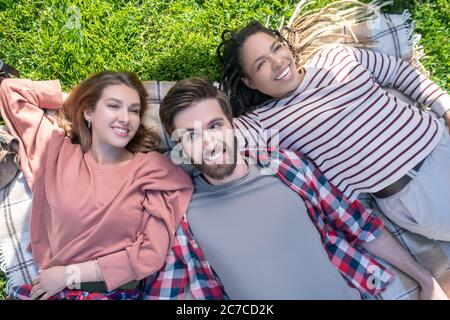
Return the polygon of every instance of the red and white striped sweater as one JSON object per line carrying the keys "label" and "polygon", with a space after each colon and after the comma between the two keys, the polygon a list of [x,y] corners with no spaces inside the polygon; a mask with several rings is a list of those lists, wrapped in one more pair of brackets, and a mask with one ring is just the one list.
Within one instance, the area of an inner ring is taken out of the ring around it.
{"label": "red and white striped sweater", "polygon": [[429,107],[439,116],[450,109],[450,96],[426,77],[413,68],[404,60],[373,51],[339,45],[333,45],[325,48],[316,54],[305,66],[306,74],[301,84],[295,91],[285,98],[271,100],[253,112],[235,119],[234,123],[238,137],[244,138],[248,148],[258,144],[257,138],[273,147],[278,144],[281,148],[301,151],[313,160],[327,178],[350,199],[356,198],[360,192],[376,192],[398,180],[431,152],[437,144],[441,136],[443,128],[436,116],[407,104],[385,91],[382,87],[392,87],[402,92],[413,99]]}

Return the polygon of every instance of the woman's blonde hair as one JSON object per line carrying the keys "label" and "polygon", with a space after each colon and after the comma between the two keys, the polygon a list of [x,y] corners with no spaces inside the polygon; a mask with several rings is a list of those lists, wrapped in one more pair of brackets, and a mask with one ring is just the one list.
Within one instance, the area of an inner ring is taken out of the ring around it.
{"label": "woman's blonde hair", "polygon": [[380,16],[380,8],[391,3],[389,0],[383,3],[377,0],[368,3],[352,0],[340,0],[329,4],[322,8],[318,9],[308,10],[300,14],[311,2],[305,1],[300,1],[295,10],[287,26],[282,29],[282,33],[294,50],[294,55],[298,68],[303,65],[318,51],[325,46],[331,43],[340,43],[355,46],[370,46],[370,42],[368,37],[356,36],[351,27]]}
{"label": "woman's blonde hair", "polygon": [[90,149],[92,141],[92,134],[87,122],[84,117],[84,110],[94,110],[105,88],[112,85],[125,85],[133,89],[138,93],[140,100],[140,114],[141,122],[136,134],[126,147],[131,152],[147,152],[155,150],[159,151],[161,142],[159,135],[151,130],[145,128],[142,122],[142,116],[148,107],[147,102],[147,93],[142,83],[134,73],[128,72],[122,72],[104,71],[93,75],[80,83],[70,94],[57,115],[58,122],[65,131],[73,143],[80,144],[83,154]]}

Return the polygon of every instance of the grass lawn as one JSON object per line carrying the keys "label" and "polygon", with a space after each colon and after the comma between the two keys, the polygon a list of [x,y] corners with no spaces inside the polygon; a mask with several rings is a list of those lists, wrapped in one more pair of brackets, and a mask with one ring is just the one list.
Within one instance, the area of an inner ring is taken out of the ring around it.
{"label": "grass lawn", "polygon": [[[0,58],[16,66],[23,76],[32,79],[60,79],[67,90],[92,73],[106,69],[134,70],[143,80],[178,80],[194,75],[205,75],[211,80],[218,80],[219,68],[215,55],[215,50],[224,29],[240,26],[251,19],[257,19],[264,22],[269,14],[272,27],[278,26],[282,16],[289,18],[298,0],[252,1],[224,0],[156,0],[108,1],[104,0],[88,1],[62,1],[50,0],[32,1],[0,0]],[[434,79],[449,90],[450,86],[450,20],[450,0],[413,1],[409,0],[396,0],[387,11],[400,12],[406,8],[410,9],[416,21],[417,29],[423,36],[422,44],[430,58],[425,64],[431,71]],[[331,0],[318,0],[316,6],[322,6]]]}
{"label": "grass lawn", "polygon": [[[22,77],[34,79],[61,79],[65,91],[92,73],[106,69],[135,71],[143,80],[178,80],[195,75],[205,75],[211,80],[219,80],[219,67],[214,51],[220,41],[220,34],[224,29],[239,27],[254,18],[265,23],[267,16],[271,16],[270,25],[277,28],[282,16],[289,18],[299,0],[250,1],[228,0],[100,0],[88,1],[78,0],[68,1],[46,0],[35,1],[15,0],[0,0],[0,58],[13,65],[21,72]],[[388,7],[386,11],[399,14],[405,9],[409,9],[416,23],[417,32],[422,34],[421,43],[428,57],[424,62],[425,67],[430,70],[432,79],[450,92],[450,0],[394,0],[394,4]],[[4,276],[0,274],[0,298],[4,298],[3,290],[5,286]],[[316,6],[323,6],[332,0],[317,0]]]}

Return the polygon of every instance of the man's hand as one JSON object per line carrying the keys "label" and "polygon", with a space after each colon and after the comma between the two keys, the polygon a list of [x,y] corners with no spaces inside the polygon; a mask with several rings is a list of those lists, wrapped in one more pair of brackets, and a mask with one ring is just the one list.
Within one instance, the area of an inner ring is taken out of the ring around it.
{"label": "man's hand", "polygon": [[425,280],[420,283],[421,287],[420,294],[420,299],[423,300],[448,300],[448,298],[443,290],[434,277],[430,276],[429,278]]}
{"label": "man's hand", "polygon": [[46,300],[63,290],[67,285],[68,274],[66,267],[62,266],[56,266],[41,271],[38,277],[33,280],[33,286],[31,292],[30,298],[33,300],[40,298],[40,300]]}
{"label": "man's hand", "polygon": [[445,125],[446,123],[447,128],[449,131],[450,133],[450,110],[449,110],[445,112],[443,116],[443,117],[445,121]]}

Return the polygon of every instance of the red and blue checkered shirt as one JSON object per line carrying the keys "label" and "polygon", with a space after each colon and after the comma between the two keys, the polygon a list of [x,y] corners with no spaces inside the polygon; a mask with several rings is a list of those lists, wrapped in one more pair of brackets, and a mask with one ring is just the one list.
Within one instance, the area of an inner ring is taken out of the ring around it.
{"label": "red and blue checkered shirt", "polygon": [[[313,163],[305,156],[298,152],[283,150],[260,150],[258,151],[246,151],[246,156],[256,161],[259,166],[268,170],[276,175],[303,199],[309,215],[320,235],[322,243],[332,264],[337,268],[350,286],[356,288],[363,298],[375,295],[384,290],[386,286],[393,278],[393,273],[366,253],[360,246],[362,243],[371,241],[381,234],[383,227],[382,221],[366,208],[357,200],[350,202],[337,188],[330,184]],[[161,271],[155,276],[147,279],[144,291],[144,299],[184,299],[187,287],[195,299],[229,299],[224,287],[220,280],[198,246],[189,227],[188,219],[185,215],[176,233],[173,245],[168,254],[165,265]]]}

